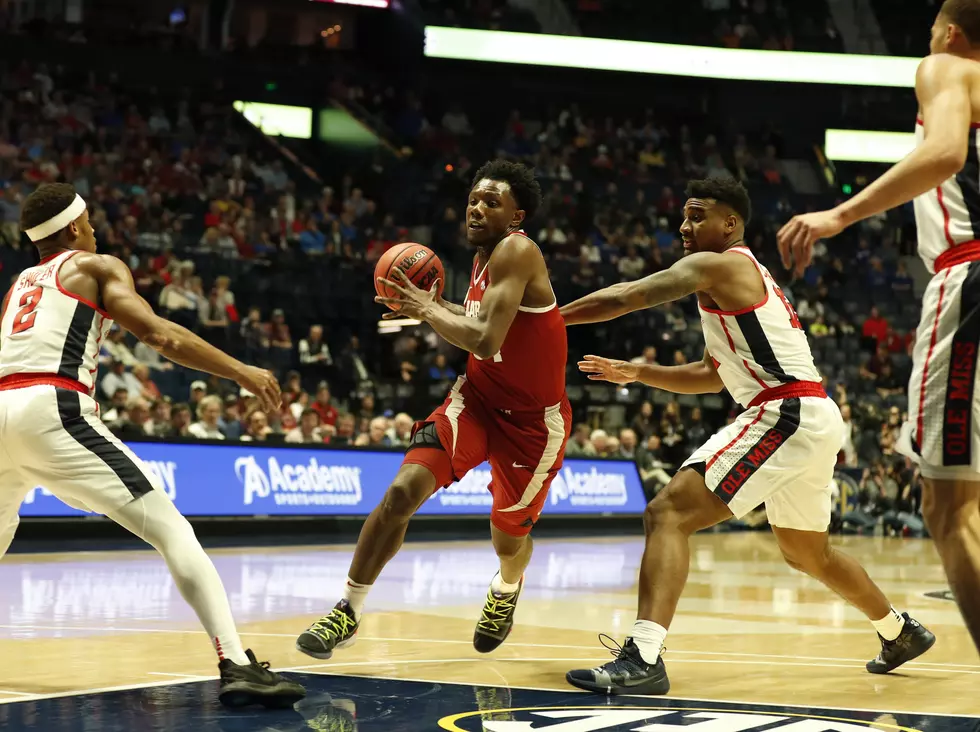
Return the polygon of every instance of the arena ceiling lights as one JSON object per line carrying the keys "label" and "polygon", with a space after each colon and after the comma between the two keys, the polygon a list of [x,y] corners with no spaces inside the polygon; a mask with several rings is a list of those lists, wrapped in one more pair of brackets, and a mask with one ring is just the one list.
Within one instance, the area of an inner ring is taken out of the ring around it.
{"label": "arena ceiling lights", "polygon": [[716,48],[593,38],[427,26],[425,30],[425,56],[434,58],[642,73],[721,79],[912,88],[920,58]]}
{"label": "arena ceiling lights", "polygon": [[825,135],[824,151],[827,159],[839,162],[857,162],[896,163],[911,153],[915,146],[915,133],[827,129]]}
{"label": "arena ceiling lights", "polygon": [[240,113],[252,124],[266,134],[275,137],[279,136],[302,139],[311,139],[313,126],[313,110],[308,107],[303,107],[245,101],[233,101],[233,108]]}

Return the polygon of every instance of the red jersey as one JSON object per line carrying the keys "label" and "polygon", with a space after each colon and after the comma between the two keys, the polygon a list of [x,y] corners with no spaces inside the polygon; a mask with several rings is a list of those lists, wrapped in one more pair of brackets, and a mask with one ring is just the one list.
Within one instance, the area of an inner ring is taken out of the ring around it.
{"label": "red jersey", "polygon": [[[470,353],[466,370],[467,382],[488,407],[516,411],[540,410],[559,404],[565,395],[565,373],[567,357],[567,339],[565,323],[556,302],[550,306],[541,308],[520,307],[506,335],[499,352],[491,358],[481,359]],[[479,261],[476,257],[464,304],[466,317],[478,317],[483,296],[490,283],[488,265],[477,271]]]}

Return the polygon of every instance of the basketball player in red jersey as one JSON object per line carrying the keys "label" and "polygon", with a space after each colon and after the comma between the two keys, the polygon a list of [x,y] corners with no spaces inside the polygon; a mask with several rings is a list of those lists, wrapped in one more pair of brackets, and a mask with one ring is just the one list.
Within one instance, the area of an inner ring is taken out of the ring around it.
{"label": "basketball player in red jersey", "polygon": [[498,159],[477,171],[466,210],[467,239],[477,250],[464,306],[448,303],[437,296],[437,282],[429,292],[416,288],[396,269],[395,281],[383,281],[398,297],[375,299],[381,303],[399,306],[398,314],[426,321],[441,337],[470,353],[465,376],[459,378],[443,405],[416,426],[403,464],[382,501],[369,516],[360,533],[343,596],[333,609],[298,637],[297,648],[314,658],[329,659],[334,649],[351,645],[355,639],[365,598],[383,568],[401,547],[409,520],[433,492],[462,478],[468,471],[488,460],[491,467],[491,537],[500,562],[474,635],[474,647],[481,652],[491,652],[504,641],[512,629],[515,609],[533,547],[529,534],[542,509],[550,484],[560,468],[571,425],[571,408],[565,393],[566,334],[543,256],[537,246],[520,229],[540,205],[541,192],[530,168]]}
{"label": "basketball player in red jersey", "polygon": [[852,224],[914,200],[918,252],[932,278],[923,295],[921,320],[916,335],[908,397],[909,419],[902,429],[897,449],[918,463],[923,480],[922,513],[938,550],[956,601],[976,647],[980,651],[980,391],[976,387],[980,374],[980,149],[980,0],[945,0],[931,30],[930,55],[921,62],[916,73],[916,94],[919,105],[915,150],[859,194],[831,210],[793,217],[779,232],[778,241],[785,265],[800,274],[810,264],[815,241],[835,236]]}
{"label": "basketball player in red jersey", "polygon": [[281,402],[279,384],[270,372],[240,363],[182,327],[157,316],[136,290],[129,267],[116,257],[96,254],[96,242],[84,200],[67,184],[43,184],[28,197],[21,212],[21,227],[40,252],[41,262],[20,274],[3,300],[0,333],[0,558],[8,549],[18,523],[18,509],[26,494],[40,484],[72,507],[103,514],[153,546],[164,558],[177,586],[206,629],[218,654],[220,675],[219,699],[229,707],[258,702],[270,706],[291,705],[306,695],[303,687],[272,672],[242,647],[220,577],[195,536],[193,528],[172,503],[157,476],[101,422],[94,394],[100,344],[114,321],[166,357],[185,366],[231,379],[257,395],[265,408],[278,408]]}

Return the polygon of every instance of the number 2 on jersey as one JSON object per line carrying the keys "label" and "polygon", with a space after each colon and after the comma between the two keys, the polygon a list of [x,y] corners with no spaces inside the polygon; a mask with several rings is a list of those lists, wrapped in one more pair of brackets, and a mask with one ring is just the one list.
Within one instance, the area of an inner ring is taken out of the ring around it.
{"label": "number 2 on jersey", "polygon": [[14,317],[11,333],[18,334],[31,329],[34,325],[37,314],[35,311],[40,301],[43,292],[43,288],[39,286],[24,293],[21,297],[18,303],[19,309]]}

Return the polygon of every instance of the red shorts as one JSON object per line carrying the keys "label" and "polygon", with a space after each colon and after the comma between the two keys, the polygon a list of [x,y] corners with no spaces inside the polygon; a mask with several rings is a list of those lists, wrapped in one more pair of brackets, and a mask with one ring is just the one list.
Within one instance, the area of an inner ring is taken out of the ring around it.
{"label": "red shorts", "polygon": [[439,488],[448,486],[485,461],[489,461],[491,469],[490,491],[493,497],[491,524],[511,536],[527,536],[540,514],[552,481],[562,466],[565,447],[571,431],[573,411],[566,395],[560,403],[542,410],[507,412],[490,407],[477,396],[463,377],[458,380],[444,403],[425,420],[415,424],[415,431],[428,423],[435,423],[442,449],[410,448],[403,463],[420,465],[433,472]]}

